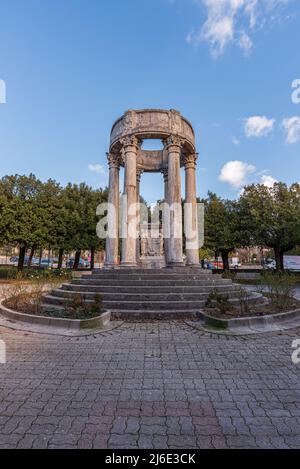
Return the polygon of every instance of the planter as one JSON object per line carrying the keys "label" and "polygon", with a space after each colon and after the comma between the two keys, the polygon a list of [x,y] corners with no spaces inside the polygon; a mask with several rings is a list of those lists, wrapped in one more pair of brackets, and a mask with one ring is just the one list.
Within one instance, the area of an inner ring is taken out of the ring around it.
{"label": "planter", "polygon": [[300,319],[300,308],[294,310],[282,313],[273,314],[262,316],[256,316],[241,318],[226,319],[216,318],[207,314],[202,311],[199,312],[199,318],[202,319],[207,326],[225,330],[234,330],[235,328],[246,327],[252,328],[272,325],[276,325],[283,324],[287,321],[295,319]]}
{"label": "planter", "polygon": [[24,323],[28,323],[37,325],[41,325],[58,328],[73,330],[100,329],[106,329],[110,322],[111,313],[108,311],[103,312],[100,316],[89,319],[75,320],[76,319],[59,318],[42,316],[23,313],[17,312],[5,307],[2,300],[0,303],[0,314],[4,317],[10,320],[15,321],[19,321]]}

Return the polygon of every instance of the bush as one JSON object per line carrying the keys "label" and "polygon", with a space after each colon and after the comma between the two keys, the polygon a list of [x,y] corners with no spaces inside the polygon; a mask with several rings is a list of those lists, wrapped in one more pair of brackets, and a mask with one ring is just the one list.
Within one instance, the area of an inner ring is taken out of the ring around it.
{"label": "bush", "polygon": [[1,267],[0,270],[0,279],[2,279],[6,280],[10,278],[10,275],[12,271],[16,271],[17,270],[12,267]]}
{"label": "bush", "polygon": [[213,289],[209,295],[206,303],[206,307],[211,308],[215,307],[219,310],[221,314],[225,314],[233,310],[233,307],[229,300],[229,296],[227,295],[221,294],[217,289]]}
{"label": "bush", "polygon": [[10,280],[30,280],[28,281],[39,279],[51,279],[55,278],[63,280],[66,279],[66,280],[71,279],[72,275],[72,271],[65,269],[46,269],[30,268],[26,268],[20,272],[14,267],[8,267],[0,269],[0,278]]}
{"label": "bush", "polygon": [[89,303],[86,302],[84,297],[81,293],[77,293],[72,296],[72,300],[68,302],[65,308],[65,312],[66,316],[75,319],[80,319],[89,318],[97,316],[101,314],[103,309],[102,302],[102,296],[99,294],[95,294],[93,302]]}
{"label": "bush", "polygon": [[295,286],[297,282],[297,277],[291,274],[283,272],[263,272],[261,280],[261,284],[258,288],[258,291],[262,293],[266,293],[270,300],[271,305],[273,305],[276,310],[281,310],[293,305],[294,304]]}
{"label": "bush", "polygon": [[251,312],[250,304],[249,299],[250,295],[246,288],[240,287],[239,286],[238,292],[239,304],[240,312],[243,314],[247,314]]}
{"label": "bush", "polygon": [[45,294],[58,287],[62,282],[62,278],[58,277],[42,278],[36,277],[31,279],[30,283],[25,284],[21,282],[15,282],[7,288],[3,288],[1,294],[4,299],[4,304],[10,308],[22,312],[26,312],[30,314],[41,314],[41,307]]}

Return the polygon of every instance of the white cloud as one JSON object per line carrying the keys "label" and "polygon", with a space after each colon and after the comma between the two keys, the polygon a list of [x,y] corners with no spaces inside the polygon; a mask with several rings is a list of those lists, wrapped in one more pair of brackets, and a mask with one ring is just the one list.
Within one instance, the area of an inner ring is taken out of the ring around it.
{"label": "white cloud", "polygon": [[242,31],[238,43],[241,49],[243,49],[246,55],[251,53],[252,47],[253,47],[253,43],[251,39],[245,31]]}
{"label": "white cloud", "polygon": [[300,118],[299,116],[295,116],[291,118],[285,118],[282,123],[284,130],[285,128],[286,134],[286,144],[293,144],[297,142],[300,138]]}
{"label": "white cloud", "polygon": [[238,138],[234,137],[232,137],[232,143],[237,146],[240,145],[240,142]]}
{"label": "white cloud", "polygon": [[247,177],[255,172],[256,168],[252,165],[241,161],[230,161],[224,165],[221,171],[219,178],[220,181],[229,183],[232,186],[237,189],[240,188],[247,183]]}
{"label": "white cloud", "polygon": [[104,166],[99,164],[89,164],[88,167],[89,171],[104,175],[106,174],[106,171]]}
{"label": "white cloud", "polygon": [[270,175],[263,175],[261,178],[261,184],[269,188],[272,188],[276,182],[278,182],[277,180]]}
{"label": "white cloud", "polygon": [[253,45],[253,41],[249,34],[254,32],[254,28],[265,23],[267,21],[271,21],[274,17],[274,12],[279,7],[289,2],[291,0],[195,0],[193,1],[206,9],[207,17],[205,22],[199,30],[190,32],[187,37],[187,42],[197,46],[201,42],[205,41],[209,44],[212,54],[215,58],[222,54],[227,46],[231,44],[237,44],[247,55],[251,52]]}
{"label": "white cloud", "polygon": [[245,133],[248,138],[255,137],[259,138],[268,135],[273,130],[275,122],[275,119],[269,119],[265,116],[255,116],[245,119]]}

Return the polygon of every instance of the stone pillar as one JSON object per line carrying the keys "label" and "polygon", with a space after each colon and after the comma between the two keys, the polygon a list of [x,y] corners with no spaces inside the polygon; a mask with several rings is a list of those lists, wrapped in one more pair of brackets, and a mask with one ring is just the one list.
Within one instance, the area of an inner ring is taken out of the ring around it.
{"label": "stone pillar", "polygon": [[181,195],[180,161],[181,145],[181,138],[174,136],[170,136],[166,142],[166,148],[168,155],[168,186],[167,193],[168,191],[167,201],[170,206],[170,237],[168,243],[168,266],[179,266],[183,265],[183,255],[182,232],[182,218]]}
{"label": "stone pillar", "polygon": [[[167,218],[169,213],[167,209],[168,199],[168,168],[163,168],[162,171],[163,176],[164,180],[164,208],[163,221],[165,222],[166,218]],[[168,234],[169,230],[164,226],[163,225],[164,233],[163,231],[164,239],[164,250],[166,263],[168,263],[169,259],[169,239]]]}
{"label": "stone pillar", "polygon": [[185,199],[184,222],[186,242],[186,265],[200,267],[199,260],[199,252],[198,229],[197,203],[196,188],[196,168],[197,154],[192,154],[185,157],[184,161],[185,169],[185,186],[186,194]]}
{"label": "stone pillar", "polygon": [[108,211],[108,236],[106,240],[106,254],[105,267],[115,267],[118,263],[118,250],[119,232],[118,228],[119,218],[119,160],[118,155],[112,153],[107,155],[109,164],[109,187],[108,202],[111,206]]}
{"label": "stone pillar", "polygon": [[125,236],[122,241],[123,245],[122,250],[122,256],[121,267],[136,267],[136,210],[137,192],[137,169],[136,165],[137,163],[138,139],[134,136],[123,138],[122,142],[124,150],[125,168],[124,194],[126,197],[125,229]]}
{"label": "stone pillar", "polygon": [[137,263],[139,263],[140,257],[140,248],[141,250],[140,241],[140,186],[141,176],[144,170],[138,169],[137,172],[136,194],[137,206],[137,214],[136,212],[137,218],[137,229],[136,250],[136,259]]}

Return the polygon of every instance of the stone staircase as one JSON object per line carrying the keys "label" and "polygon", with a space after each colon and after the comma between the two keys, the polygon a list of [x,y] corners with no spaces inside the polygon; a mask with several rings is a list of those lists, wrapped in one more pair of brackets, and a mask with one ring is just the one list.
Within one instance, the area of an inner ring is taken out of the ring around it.
{"label": "stone staircase", "polygon": [[[45,297],[43,309],[62,309],[69,300],[76,294],[81,294],[87,303],[94,301],[95,294],[100,294],[103,300],[103,307],[112,312],[112,319],[125,320],[180,319],[193,319],[198,317],[199,310],[204,307],[210,292],[215,289],[227,295],[232,303],[239,301],[238,291],[240,287],[228,279],[224,279],[218,275],[214,275],[209,271],[184,267],[152,270],[134,269],[96,270],[90,275],[84,275],[78,279],[73,279],[71,283],[63,284],[60,289],[55,290]],[[258,302],[262,299],[261,295],[249,292],[250,301]]]}

